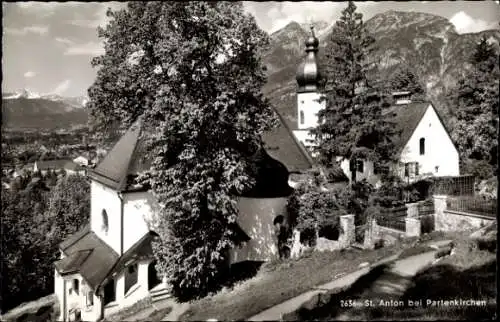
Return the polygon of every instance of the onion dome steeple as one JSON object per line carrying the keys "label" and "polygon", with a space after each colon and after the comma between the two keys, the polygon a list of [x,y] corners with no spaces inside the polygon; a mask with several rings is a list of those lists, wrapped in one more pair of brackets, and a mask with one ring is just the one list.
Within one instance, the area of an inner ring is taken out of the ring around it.
{"label": "onion dome steeple", "polygon": [[296,79],[298,86],[298,92],[317,92],[319,87],[319,83],[321,76],[318,66],[317,59],[316,54],[317,56],[319,42],[318,38],[314,35],[314,28],[315,27],[311,26],[311,36],[305,41],[307,55],[304,61],[299,66],[297,70]]}

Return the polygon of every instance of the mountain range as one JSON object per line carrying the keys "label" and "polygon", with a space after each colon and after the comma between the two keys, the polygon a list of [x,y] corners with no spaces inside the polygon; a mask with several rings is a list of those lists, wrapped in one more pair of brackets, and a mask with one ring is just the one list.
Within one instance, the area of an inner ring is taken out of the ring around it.
{"label": "mountain range", "polygon": [[[451,22],[442,17],[425,13],[393,11],[388,11],[372,17],[365,22],[367,29],[375,37],[377,50],[371,55],[379,62],[381,80],[388,79],[402,63],[413,67],[421,81],[426,86],[428,98],[434,102],[438,110],[445,118],[453,107],[447,106],[444,93],[455,85],[456,81],[470,68],[468,59],[476,44],[482,37],[486,37],[498,46],[500,38],[500,30],[489,30],[476,33],[458,34]],[[273,105],[284,118],[290,127],[296,128],[296,85],[295,78],[296,68],[305,55],[304,43],[310,33],[309,25],[292,22],[270,35],[271,41],[269,48],[263,55],[263,60],[267,68],[268,81],[263,90]],[[2,120],[4,128],[13,129],[46,129],[67,128],[86,125],[89,113],[84,108],[86,97],[64,98],[57,95],[41,95],[24,90],[16,93],[2,93]],[[320,67],[325,62],[325,50],[329,45],[329,40],[335,21],[319,21],[314,24],[316,34],[321,42],[318,56]]]}
{"label": "mountain range", "polygon": [[88,113],[84,108],[88,99],[85,97],[63,97],[56,94],[49,94],[43,95],[29,91],[28,89],[24,89],[13,93],[2,93],[2,127],[6,130],[15,130],[19,131],[26,130],[45,130],[68,129],[76,127],[86,126],[88,119]]}

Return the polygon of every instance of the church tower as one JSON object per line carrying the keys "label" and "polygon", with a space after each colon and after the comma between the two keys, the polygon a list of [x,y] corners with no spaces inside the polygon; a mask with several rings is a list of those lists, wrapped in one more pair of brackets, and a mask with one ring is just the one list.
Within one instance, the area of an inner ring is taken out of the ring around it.
{"label": "church tower", "polygon": [[311,25],[311,36],[305,41],[306,49],[305,50],[307,54],[305,59],[299,66],[297,70],[296,79],[298,87],[297,92],[297,130],[294,130],[294,136],[307,147],[313,146],[315,144],[310,140],[314,140],[314,136],[310,135],[310,130],[318,125],[318,117],[317,115],[320,110],[325,108],[325,99],[321,100],[322,96],[320,85],[321,76],[317,61],[317,56],[319,41],[315,35],[313,27]]}

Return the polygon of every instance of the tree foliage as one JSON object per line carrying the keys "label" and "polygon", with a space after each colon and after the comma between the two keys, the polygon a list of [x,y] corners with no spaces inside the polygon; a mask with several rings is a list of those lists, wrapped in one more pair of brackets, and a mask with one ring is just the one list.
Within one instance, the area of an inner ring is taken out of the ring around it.
{"label": "tree foliage", "polygon": [[468,159],[487,162],[495,169],[497,165],[498,137],[499,82],[500,74],[498,59],[498,50],[483,37],[471,55],[470,61],[472,68],[463,78],[459,80],[456,88],[452,90],[451,97],[457,108],[456,116],[457,121],[452,132],[452,136],[458,147],[461,157],[464,162]]}
{"label": "tree foliage", "polygon": [[6,189],[2,191],[2,213],[1,228],[2,264],[0,271],[2,279],[2,293],[1,310],[9,309],[25,301],[33,300],[46,295],[53,293],[53,262],[59,257],[58,244],[70,234],[81,228],[88,217],[89,211],[89,185],[85,178],[76,176],[72,177],[62,178],[51,191],[47,182],[51,179],[47,176],[36,176],[31,173],[17,179],[16,189]]}
{"label": "tree foliage", "polygon": [[392,75],[389,81],[389,85],[391,92],[400,91],[411,91],[410,99],[416,101],[425,99],[426,94],[424,86],[418,77],[414,69],[405,65],[403,65],[398,67],[397,71]]}
{"label": "tree foliage", "polygon": [[367,60],[374,48],[374,40],[365,28],[361,14],[357,12],[355,5],[351,0],[346,8],[342,11],[342,15],[333,28],[330,44],[327,48],[325,68],[326,84],[326,108],[319,112],[319,126],[313,131],[318,142],[318,150],[321,162],[326,165],[332,164],[338,155],[350,159],[360,158],[372,160],[378,167],[394,158],[390,137],[392,128],[382,116],[382,109],[387,103],[387,95],[372,75],[378,75],[376,62]]}
{"label": "tree foliage", "polygon": [[89,107],[95,129],[100,131],[115,124],[125,128],[138,118],[142,117],[153,166],[141,179],[149,182],[162,208],[158,221],[160,241],[154,245],[159,271],[168,278],[176,297],[183,300],[205,295],[219,286],[221,267],[226,264],[228,250],[239,242],[232,228],[238,214],[235,197],[254,183],[248,172],[248,158],[260,145],[260,135],[275,124],[274,114],[260,91],[266,79],[258,54],[268,43],[268,37],[256,24],[254,18],[244,12],[241,3],[217,2],[131,2],[122,10],[108,13],[112,21],[99,33],[106,43],[105,54],[93,60],[93,65],[99,68],[96,80],[89,90]]}

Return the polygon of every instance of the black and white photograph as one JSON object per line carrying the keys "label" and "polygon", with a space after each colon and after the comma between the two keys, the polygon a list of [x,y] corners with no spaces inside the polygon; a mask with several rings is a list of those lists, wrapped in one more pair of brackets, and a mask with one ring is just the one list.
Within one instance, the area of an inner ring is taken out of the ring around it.
{"label": "black and white photograph", "polygon": [[500,65],[500,1],[168,1],[68,2],[2,1],[2,63],[0,321],[425,321],[448,320],[492,321],[497,319],[497,214]]}

